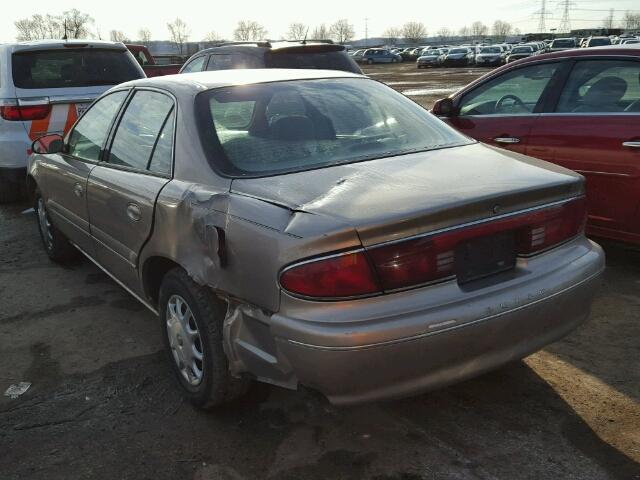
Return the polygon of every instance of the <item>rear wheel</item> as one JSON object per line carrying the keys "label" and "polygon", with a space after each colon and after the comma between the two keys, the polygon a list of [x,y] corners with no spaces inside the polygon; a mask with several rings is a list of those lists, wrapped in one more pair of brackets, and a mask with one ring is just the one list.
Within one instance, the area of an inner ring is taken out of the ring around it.
{"label": "rear wheel", "polygon": [[50,259],[56,263],[65,264],[70,263],[78,258],[78,252],[68,240],[66,236],[59,231],[52,223],[48,214],[44,200],[39,191],[36,189],[34,210],[35,210],[38,223],[39,232],[46,252]]}
{"label": "rear wheel", "polygon": [[160,291],[160,300],[159,304],[162,333],[167,355],[185,396],[197,407],[207,409],[232,401],[246,393],[251,382],[247,379],[233,377],[230,372],[228,360],[223,348],[223,324],[226,312],[226,305],[209,288],[196,284],[180,267],[172,270],[164,277]]}
{"label": "rear wheel", "polygon": [[370,66],[372,64],[375,62],[371,59],[368,59],[367,62]]}

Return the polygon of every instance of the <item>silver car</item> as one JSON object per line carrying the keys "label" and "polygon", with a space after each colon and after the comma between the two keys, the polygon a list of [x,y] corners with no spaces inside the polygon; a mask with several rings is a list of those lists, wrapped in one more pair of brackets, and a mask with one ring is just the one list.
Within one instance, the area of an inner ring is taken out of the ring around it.
{"label": "silver car", "polygon": [[0,44],[0,204],[16,201],[23,196],[27,162],[32,141],[47,133],[65,134],[79,116],[97,97],[116,84],[145,77],[144,73],[136,60],[122,43],[90,40],[41,40],[24,42]]}
{"label": "silver car", "polygon": [[198,407],[212,407],[243,394],[252,378],[291,389],[304,385],[322,393],[337,405],[406,396],[459,381],[525,356],[562,337],[586,320],[604,263],[602,250],[583,235],[585,215],[584,184],[581,175],[547,163],[480,144],[452,129],[404,96],[365,76],[336,71],[272,70],[233,70],[158,77],[121,84],[100,97],[63,138],[52,134],[34,142],[28,173],[44,247],[53,261],[69,261],[80,250],[159,317],[168,356],[185,395]]}

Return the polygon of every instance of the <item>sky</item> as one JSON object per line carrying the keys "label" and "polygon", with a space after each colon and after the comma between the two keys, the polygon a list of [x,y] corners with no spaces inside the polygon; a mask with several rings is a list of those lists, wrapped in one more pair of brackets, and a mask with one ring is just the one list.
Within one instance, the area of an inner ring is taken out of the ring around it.
{"label": "sky", "polygon": [[[459,0],[429,3],[419,0],[404,0],[398,3],[376,3],[362,0],[343,1],[337,0],[325,0],[321,2],[284,1],[236,0],[229,3],[197,0],[185,0],[169,2],[156,2],[154,8],[147,2],[117,0],[75,0],[32,0],[25,2],[5,0],[4,12],[0,19],[0,42],[15,41],[16,32],[13,21],[39,13],[58,14],[65,10],[76,8],[91,15],[95,20],[93,31],[99,28],[102,38],[108,39],[110,29],[121,30],[133,40],[137,39],[137,32],[144,27],[149,29],[154,40],[170,39],[166,24],[179,16],[186,22],[191,34],[189,40],[201,41],[209,31],[214,31],[223,38],[232,38],[233,29],[239,20],[256,20],[268,30],[268,38],[276,39],[284,37],[291,22],[301,22],[312,27],[321,23],[330,24],[341,18],[347,18],[355,26],[356,38],[365,38],[365,28],[369,37],[381,36],[385,29],[413,21],[424,22],[430,34],[435,34],[442,26],[454,30],[478,20],[490,26],[496,19],[508,21],[525,33],[537,30],[538,20],[533,14],[541,8],[541,0],[497,0],[493,1]],[[614,8],[615,19],[621,19],[627,9],[640,13],[640,0],[566,0],[571,2],[571,28],[582,28],[602,26],[610,8]],[[561,0],[547,0],[547,29],[557,27],[562,17]]]}

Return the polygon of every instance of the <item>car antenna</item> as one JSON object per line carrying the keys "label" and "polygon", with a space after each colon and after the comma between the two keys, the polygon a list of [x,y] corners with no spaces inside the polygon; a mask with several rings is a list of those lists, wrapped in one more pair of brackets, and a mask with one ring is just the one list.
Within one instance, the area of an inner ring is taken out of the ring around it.
{"label": "car antenna", "polygon": [[307,31],[306,29],[305,35],[302,41],[302,44],[305,45],[306,45],[306,41],[308,33],[309,27],[307,27]]}

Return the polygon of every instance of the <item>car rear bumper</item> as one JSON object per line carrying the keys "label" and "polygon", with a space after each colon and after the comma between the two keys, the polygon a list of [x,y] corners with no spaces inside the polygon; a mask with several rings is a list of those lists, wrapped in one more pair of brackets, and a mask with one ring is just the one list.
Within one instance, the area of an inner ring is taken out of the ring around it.
{"label": "car rear bumper", "polygon": [[[582,239],[560,247],[542,262],[533,260],[531,264],[555,261],[558,267],[545,274],[505,281],[514,283],[506,289],[496,285],[480,287],[466,299],[429,305],[430,287],[404,293],[407,297],[401,300],[412,306],[410,310],[383,318],[371,318],[378,313],[364,304],[360,313],[355,305],[344,311],[344,315],[356,319],[347,323],[337,321],[320,323],[301,320],[304,314],[301,310],[293,316],[272,315],[271,333],[275,336],[277,349],[291,367],[299,382],[323,393],[335,404],[348,404],[401,397],[425,391],[463,380],[525,356],[566,335],[588,318],[592,298],[599,284],[599,277],[604,267],[604,255],[598,244]],[[422,308],[414,308],[415,295],[423,295]]]}
{"label": "car rear bumper", "polygon": [[0,176],[4,180],[17,185],[24,185],[26,181],[26,167],[20,168],[7,168],[0,166]]}

